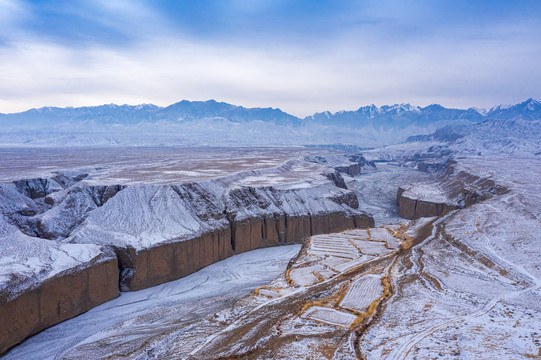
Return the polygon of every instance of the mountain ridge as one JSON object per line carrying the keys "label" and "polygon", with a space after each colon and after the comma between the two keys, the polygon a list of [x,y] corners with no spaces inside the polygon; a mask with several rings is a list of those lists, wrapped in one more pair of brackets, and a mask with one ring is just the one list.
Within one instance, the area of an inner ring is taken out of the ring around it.
{"label": "mountain ridge", "polygon": [[[93,106],[69,107],[60,107],[46,106],[38,108],[32,108],[25,111],[13,113],[0,113],[0,118],[18,117],[24,115],[36,114],[43,115],[55,113],[63,115],[93,111],[99,113],[103,111],[132,111],[151,112],[161,115],[177,112],[183,113],[192,112],[192,118],[197,118],[197,114],[200,118],[213,117],[221,117],[225,114],[236,111],[251,115],[256,114],[271,114],[276,116],[299,120],[317,120],[321,118],[332,119],[352,114],[361,115],[367,118],[374,118],[381,114],[396,115],[407,113],[415,113],[436,114],[441,111],[450,115],[448,119],[457,118],[464,118],[468,114],[480,119],[484,117],[492,117],[499,118],[504,117],[510,113],[530,116],[530,112],[541,115],[541,102],[530,97],[523,102],[513,105],[498,105],[487,110],[471,107],[466,109],[448,108],[438,104],[431,104],[424,107],[404,103],[398,104],[377,106],[373,104],[362,106],[355,110],[341,110],[333,113],[329,111],[317,112],[302,118],[289,114],[279,108],[267,107],[257,107],[249,108],[224,102],[219,102],[213,99],[202,101],[194,101],[184,100],[165,106],[159,106],[147,103],[134,105],[125,104],[121,105],[112,103]],[[265,117],[257,119],[265,120]]]}
{"label": "mountain ridge", "polygon": [[373,105],[364,106],[352,111],[322,112],[302,118],[287,113],[278,108],[248,108],[214,100],[200,101],[182,101],[163,107],[151,104],[131,105],[108,104],[90,107],[44,107],[11,114],[0,114],[0,146],[100,146],[119,145],[138,146],[163,145],[186,146],[248,146],[259,145],[270,146],[324,144],[340,143],[364,147],[375,147],[398,143],[413,135],[426,135],[446,126],[462,126],[476,124],[491,119],[504,121],[522,119],[528,121],[541,119],[541,103],[531,98],[513,106],[497,106],[485,111],[474,108],[464,109],[447,108],[437,104],[421,107],[408,104],[385,105],[380,107]]}

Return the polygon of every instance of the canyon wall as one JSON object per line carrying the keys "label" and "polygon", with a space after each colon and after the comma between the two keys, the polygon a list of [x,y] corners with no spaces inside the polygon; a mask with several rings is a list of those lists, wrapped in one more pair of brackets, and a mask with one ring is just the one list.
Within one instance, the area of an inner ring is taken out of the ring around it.
{"label": "canyon wall", "polygon": [[408,219],[416,219],[422,217],[430,217],[443,215],[453,210],[467,207],[475,203],[491,197],[496,194],[501,194],[507,192],[506,188],[495,183],[489,176],[483,177],[475,175],[463,170],[457,170],[455,167],[456,161],[449,161],[444,173],[439,176],[436,180],[430,183],[417,183],[406,185],[399,187],[397,194],[396,203],[399,207],[398,212],[401,217]]}
{"label": "canyon wall", "polygon": [[296,243],[300,243],[312,235],[337,232],[355,228],[374,227],[374,221],[372,217],[364,214],[348,216],[344,213],[338,213],[298,216],[257,217],[232,222],[230,227],[216,230],[191,239],[166,243],[147,248],[139,251],[131,247],[115,247],[121,269],[121,287],[123,291],[139,290],[186,276],[204,267],[233,255],[260,248]]}
{"label": "canyon wall", "polygon": [[37,333],[51,326],[81,314],[98,305],[115,298],[119,295],[118,282],[118,266],[116,258],[110,258],[82,268],[64,272],[44,281],[34,288],[23,292],[11,300],[2,299],[0,303],[0,354],[29,336]]}
{"label": "canyon wall", "polygon": [[429,217],[440,216],[458,208],[458,205],[426,199],[420,199],[419,197],[410,195],[408,190],[410,190],[409,186],[402,186],[398,188],[396,203],[398,206],[398,215],[406,219],[417,219],[421,217]]}

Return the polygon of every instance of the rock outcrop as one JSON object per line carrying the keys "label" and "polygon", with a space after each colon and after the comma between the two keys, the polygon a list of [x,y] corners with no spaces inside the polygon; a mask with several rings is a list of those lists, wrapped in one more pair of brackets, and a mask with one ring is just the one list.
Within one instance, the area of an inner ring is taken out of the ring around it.
{"label": "rock outcrop", "polygon": [[[397,198],[396,202],[398,206],[398,215],[407,219],[416,219],[422,217],[428,217],[439,216],[458,208],[458,205],[451,203],[451,199],[442,198],[443,193],[440,188],[436,185],[430,187],[425,184],[412,184],[399,187],[397,194]],[[432,191],[428,196],[418,191],[421,186],[424,191],[429,188],[437,191]],[[439,192],[437,197],[430,197]]]}
{"label": "rock outcrop", "polygon": [[371,171],[376,169],[376,165],[373,161],[369,161],[360,154],[356,154],[349,157],[349,161],[353,163],[352,164],[341,166],[334,167],[337,171],[348,174],[348,175],[353,176],[360,175],[363,169]]}
{"label": "rock outcrop", "polygon": [[138,290],[183,277],[211,264],[236,254],[260,248],[295,243],[300,243],[312,235],[342,231],[347,229],[371,227],[375,225],[372,218],[365,214],[348,216],[343,213],[331,213],[312,216],[295,216],[291,217],[284,215],[277,217],[250,218],[232,222],[230,227],[213,231],[187,240],[166,243],[139,250],[132,247],[115,248],[122,269],[121,280],[121,287],[123,291]]}
{"label": "rock outcrop", "polygon": [[0,354],[28,337],[54,325],[83,313],[96,306],[115,298],[119,295],[118,285],[118,267],[116,258],[112,257],[100,262],[94,263],[81,269],[75,269],[58,274],[52,278],[45,281],[35,288],[21,293],[13,299],[6,301],[0,301]]}
{"label": "rock outcrop", "polygon": [[489,176],[485,177],[474,175],[462,170],[457,171],[454,166],[457,163],[449,160],[447,168],[443,174],[436,180],[430,183],[417,183],[406,185],[399,187],[397,194],[396,203],[399,207],[398,212],[401,217],[408,219],[416,219],[422,217],[430,217],[443,215],[453,210],[467,207],[477,202],[491,197],[496,194],[501,194],[507,191],[506,188],[495,183]]}
{"label": "rock outcrop", "polygon": [[55,324],[80,314],[100,304],[118,296],[118,262],[112,251],[97,245],[66,244],[33,237],[24,234],[15,226],[6,221],[4,215],[0,215],[0,354],[27,337]]}
{"label": "rock outcrop", "polygon": [[352,191],[336,187],[332,181],[322,177],[320,184],[297,184],[280,186],[242,187],[230,186],[231,179],[184,184],[156,186],[152,185],[127,187],[103,206],[93,211],[77,230],[67,240],[74,243],[93,243],[113,247],[119,259],[122,290],[138,290],[182,277],[229,256],[258,248],[300,242],[312,235],[340,231],[353,228],[373,226],[373,218],[359,210],[357,198]]}

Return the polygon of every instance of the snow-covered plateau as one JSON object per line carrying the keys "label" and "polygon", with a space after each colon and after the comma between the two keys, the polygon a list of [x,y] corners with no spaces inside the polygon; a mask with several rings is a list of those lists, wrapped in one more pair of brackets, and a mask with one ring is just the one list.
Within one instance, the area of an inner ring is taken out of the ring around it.
{"label": "snow-covered plateau", "polygon": [[[41,149],[37,157],[28,159],[32,164],[16,161],[33,150],[5,150],[2,162],[4,183],[0,184],[0,262],[0,291],[2,324],[10,324],[0,329],[0,352],[5,350],[28,336],[118,296],[119,288],[124,291],[138,290],[180,278],[211,264],[236,254],[263,247],[299,243],[311,235],[367,226],[373,223],[372,217],[361,211],[354,191],[348,189],[342,176],[358,175],[364,165],[362,157],[326,151],[295,149],[213,149],[188,151],[171,149],[124,149],[125,157],[108,149],[68,152],[61,152],[62,158],[50,161],[58,151]],[[27,172],[38,177],[22,179],[16,176]],[[64,168],[66,162],[71,162],[71,168]]]}
{"label": "snow-covered plateau", "polygon": [[[97,148],[74,151],[68,159],[64,149],[5,149],[1,187],[1,272],[0,340],[7,341],[5,359],[87,359],[110,358],[149,359],[428,359],[528,359],[541,357],[541,135],[538,120],[526,118],[498,119],[499,112],[512,111],[520,116],[520,107],[490,109],[494,118],[473,124],[450,127],[395,145],[354,154],[314,148],[264,149],[121,149],[117,155]],[[52,299],[58,313],[73,319],[48,327],[65,319],[60,317],[25,336],[49,328],[15,346],[23,337],[9,339],[14,329],[47,312],[25,313],[34,293]],[[82,299],[98,293],[106,297],[78,308],[71,293],[56,297],[40,289],[52,283],[61,290],[60,280],[78,283]],[[26,157],[30,151],[39,154],[25,166],[12,161]],[[114,287],[103,289],[103,281],[91,281],[92,276],[114,283]],[[18,298],[25,300],[13,310],[5,311]],[[362,110],[375,116],[384,110],[375,108]],[[403,111],[420,113],[422,109],[404,106]],[[88,271],[103,266],[94,276]]]}

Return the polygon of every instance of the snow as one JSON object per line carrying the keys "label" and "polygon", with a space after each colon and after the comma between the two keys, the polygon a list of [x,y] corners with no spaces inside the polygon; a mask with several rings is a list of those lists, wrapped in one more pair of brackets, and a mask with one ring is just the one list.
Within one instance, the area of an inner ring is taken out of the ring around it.
{"label": "snow", "polygon": [[[77,346],[86,343],[109,337],[133,326],[145,327],[149,330],[160,325],[152,322],[156,315],[162,324],[168,324],[171,320],[190,316],[190,313],[195,313],[199,316],[211,315],[230,305],[232,301],[242,297],[255,288],[268,282],[284,270],[289,260],[298,253],[301,245],[289,245],[278,247],[255,250],[237,255],[209,266],[184,278],[147,289],[134,292],[122,293],[120,297],[92,309],[86,313],[45,330],[22,343],[7,354],[4,359],[37,359],[42,360],[59,358]],[[139,335],[145,337],[144,333]]]}
{"label": "snow", "polygon": [[537,259],[541,258],[539,235],[541,231],[541,192],[539,180],[540,159],[503,155],[461,158],[456,165],[457,170],[483,177],[489,175],[498,184],[506,187],[509,191],[452,213],[440,219],[434,229],[432,237],[413,249],[413,254],[409,260],[411,265],[399,264],[393,274],[399,290],[387,303],[385,312],[380,316],[377,326],[370,328],[360,343],[360,350],[371,359],[385,358],[392,359],[444,357],[448,358],[457,357],[483,359],[506,358],[527,358],[536,355],[539,350],[541,307],[541,271]]}
{"label": "snow", "polygon": [[8,223],[3,215],[0,215],[0,292],[6,301],[16,296],[19,292],[28,290],[64,271],[72,271],[80,267],[89,267],[91,262],[99,262],[112,258],[112,254],[105,252],[99,245],[65,244],[29,236],[23,233],[15,226]]}
{"label": "snow", "polygon": [[[348,156],[327,151],[296,149],[218,149],[119,149],[114,156],[100,149],[79,150],[67,163],[61,149],[38,150],[32,149],[0,151],[0,165],[6,165],[0,179],[13,180],[24,174],[36,176],[36,184],[40,186],[42,177],[47,183],[48,199],[55,203],[52,207],[39,200],[32,201],[9,183],[0,186],[0,196],[7,201],[0,202],[1,212],[13,214],[23,209],[29,209],[38,215],[34,217],[20,218],[27,231],[44,234],[50,238],[66,242],[134,247],[140,250],[171,241],[180,241],[196,237],[209,232],[229,227],[229,220],[224,214],[233,212],[237,220],[285,213],[290,216],[338,212],[352,214],[358,212],[340,200],[350,192],[337,187],[325,175],[332,167],[351,163]],[[324,166],[304,159],[311,154],[329,155]],[[123,188],[110,199],[101,198],[107,186],[119,186]],[[47,176],[79,177],[62,187]],[[57,167],[35,170],[43,161],[52,162]],[[73,167],[66,169],[60,167],[69,164]]]}
{"label": "snow", "polygon": [[67,241],[79,243],[88,243],[130,246],[139,250],[173,240],[177,241],[192,238],[211,231],[228,227],[229,221],[224,215],[225,211],[235,213],[238,220],[253,217],[272,216],[277,213],[285,213],[289,216],[298,216],[334,212],[355,213],[347,204],[340,204],[333,199],[346,195],[348,191],[337,187],[329,180],[323,177],[321,182],[308,187],[259,187],[251,190],[243,187],[237,187],[238,179],[244,179],[240,174],[230,178],[223,178],[191,184],[175,185],[152,185],[130,186],[121,191],[102,206],[90,212],[82,224],[70,236]]}
{"label": "snow", "polygon": [[413,199],[436,203],[445,203],[449,201],[449,199],[444,191],[439,184],[433,183],[415,183],[403,186],[404,191],[402,196]]}
{"label": "snow", "polygon": [[22,233],[17,227],[8,223],[2,214],[0,216],[0,292],[3,300],[7,301],[17,296],[21,292],[34,288],[44,281],[53,277],[58,274],[92,266],[92,263],[97,263],[113,258],[112,254],[105,251],[98,245],[64,244],[43,239],[31,237]]}
{"label": "snow", "polygon": [[356,316],[352,314],[329,308],[314,306],[309,309],[303,316],[304,318],[329,324],[348,328],[353,322],[356,318]]}
{"label": "snow", "polygon": [[398,216],[397,209],[395,202],[398,187],[408,183],[424,181],[432,178],[432,175],[390,163],[377,163],[377,171],[363,174],[355,178],[355,180],[347,183],[348,187],[354,190],[359,200],[360,208],[372,214],[377,225],[403,222],[402,218]]}
{"label": "snow", "polygon": [[276,298],[281,296],[280,293],[267,289],[261,288],[263,289],[259,289],[258,291],[260,295],[266,296],[270,298]]}
{"label": "snow", "polygon": [[375,240],[379,240],[387,242],[391,242],[395,240],[394,236],[386,229],[384,228],[376,228],[370,230],[371,239]]}
{"label": "snow", "polygon": [[361,312],[366,312],[371,303],[373,302],[383,295],[383,290],[381,275],[365,275],[354,282],[343,299],[340,303],[340,307]]}
{"label": "snow", "polygon": [[375,256],[380,256],[385,255],[392,252],[392,250],[386,248],[386,242],[362,240],[358,240],[352,239],[351,241],[363,254]]}
{"label": "snow", "polygon": [[289,274],[290,278],[298,285],[303,286],[312,285],[319,282],[318,277],[313,273],[317,273],[325,268],[320,265],[311,266],[296,268],[292,269]]}
{"label": "snow", "polygon": [[350,242],[348,237],[341,234],[331,234],[329,235],[319,235],[311,237],[309,253],[315,255],[329,255],[343,258],[352,259],[359,256],[359,252]]}

